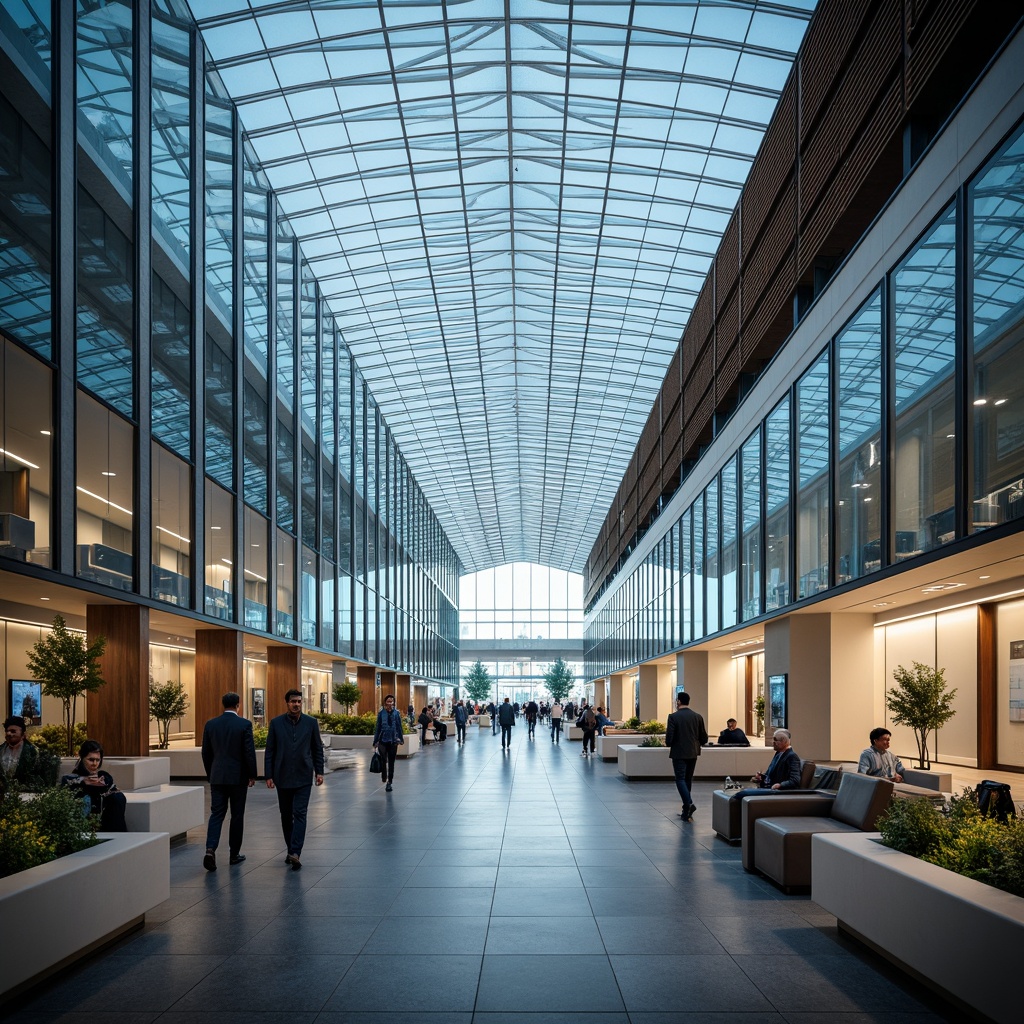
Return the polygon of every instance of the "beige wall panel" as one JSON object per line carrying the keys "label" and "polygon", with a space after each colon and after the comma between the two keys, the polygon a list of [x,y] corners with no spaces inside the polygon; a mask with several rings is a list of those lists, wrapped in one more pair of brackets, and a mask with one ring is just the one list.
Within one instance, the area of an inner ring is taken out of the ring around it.
{"label": "beige wall panel", "polygon": [[934,749],[943,762],[975,767],[978,761],[977,740],[978,733],[977,638],[978,611],[974,606],[939,614],[937,618],[936,641],[937,665],[945,670],[947,685],[958,690],[954,703],[956,714],[940,731]]}
{"label": "beige wall panel", "polygon": [[874,676],[874,640],[873,615],[840,614],[831,617],[831,721],[831,759],[856,760],[861,750],[868,745],[868,735],[871,729],[881,721],[876,712]]}
{"label": "beige wall panel", "polygon": [[1009,650],[1011,641],[1024,640],[1024,602],[1016,601],[1000,605],[997,610],[996,642],[997,652],[997,706],[996,710],[997,752],[998,762],[1003,765],[1024,767],[1024,722],[1009,722],[1009,679],[1010,667]]}
{"label": "beige wall panel", "polygon": [[[887,626],[884,630],[885,636],[884,643],[885,651],[883,681],[886,694],[893,685],[893,670],[900,665],[910,668],[914,660],[935,665],[935,617],[926,617]],[[913,732],[909,727],[892,724],[890,713],[885,710],[885,719],[876,723],[892,730],[891,749],[900,755],[906,765],[916,763],[917,747]]]}

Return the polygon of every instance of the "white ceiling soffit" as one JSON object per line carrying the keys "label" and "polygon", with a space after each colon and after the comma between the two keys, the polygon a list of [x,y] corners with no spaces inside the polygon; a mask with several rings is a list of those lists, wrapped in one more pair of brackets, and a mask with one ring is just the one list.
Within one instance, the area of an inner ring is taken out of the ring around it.
{"label": "white ceiling soffit", "polygon": [[520,560],[581,572],[662,382],[807,26],[815,0],[789,3],[525,0],[381,0],[373,2],[190,0],[210,54],[338,325],[406,459],[468,572]]}

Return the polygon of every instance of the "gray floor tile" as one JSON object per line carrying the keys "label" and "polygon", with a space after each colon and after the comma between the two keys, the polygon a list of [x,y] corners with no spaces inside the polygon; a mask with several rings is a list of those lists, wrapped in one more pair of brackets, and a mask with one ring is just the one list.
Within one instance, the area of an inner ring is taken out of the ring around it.
{"label": "gray floor tile", "polygon": [[[433,1012],[472,1011],[476,989],[474,981],[480,970],[481,956],[421,955],[402,956],[401,968],[403,980],[388,986],[390,1012]],[[323,1009],[327,1012],[352,1011],[377,1012],[381,1008],[380,981],[394,977],[395,961],[390,955],[364,955],[359,957],[339,984]]]}
{"label": "gray floor tile", "polygon": [[713,934],[699,921],[691,917],[671,919],[653,919],[648,916],[616,916],[602,917],[598,911],[597,923],[608,954],[642,954],[665,955],[720,954],[727,952]]}
{"label": "gray floor tile", "polygon": [[441,918],[432,916],[414,917],[390,916],[381,921],[362,951],[367,954],[391,954],[404,957],[409,954],[483,954],[489,919],[485,916],[475,917]]}
{"label": "gray floor tile", "polygon": [[552,956],[525,955],[521,956],[484,956],[476,1007],[477,1012],[531,1012],[536,1011],[578,1013],[620,1012],[625,1009],[607,957],[602,955],[556,957]]}
{"label": "gray floor tile", "polygon": [[737,1014],[746,1012],[770,1010],[774,1008],[756,987],[737,970],[730,957],[724,954],[716,955],[697,954],[656,956],[646,955],[611,956],[611,961],[627,1010],[632,1014],[637,1011],[700,1011],[713,1010]]}
{"label": "gray floor tile", "polygon": [[491,916],[485,953],[489,955],[512,955],[535,954],[557,955],[576,954],[601,954],[605,952],[605,947],[595,921],[588,917],[564,919],[560,917],[537,917],[524,924],[523,918]]}

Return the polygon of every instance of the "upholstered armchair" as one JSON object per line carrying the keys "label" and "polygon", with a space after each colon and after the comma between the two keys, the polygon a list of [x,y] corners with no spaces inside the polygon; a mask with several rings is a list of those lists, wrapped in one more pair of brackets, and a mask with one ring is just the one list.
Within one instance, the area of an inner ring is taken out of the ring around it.
{"label": "upholstered armchair", "polygon": [[[741,839],[741,806],[746,800],[731,800],[736,791],[716,790],[712,798],[712,828],[721,837],[727,841],[734,843]],[[809,791],[816,769],[816,763],[805,759],[801,764],[800,789],[780,792],[781,796]]]}

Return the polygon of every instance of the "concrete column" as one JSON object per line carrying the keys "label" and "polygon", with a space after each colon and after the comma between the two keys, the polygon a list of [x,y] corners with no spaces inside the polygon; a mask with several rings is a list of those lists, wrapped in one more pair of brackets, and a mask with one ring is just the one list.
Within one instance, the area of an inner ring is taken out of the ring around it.
{"label": "concrete column", "polygon": [[331,673],[330,692],[331,690],[330,706],[332,714],[343,714],[345,709],[333,699],[333,694],[334,686],[347,682],[348,675],[347,670],[347,662],[343,661],[333,661],[331,665]]}
{"label": "concrete column", "polygon": [[376,711],[379,707],[377,688],[377,671],[375,667],[359,665],[357,669],[357,676],[356,681],[360,688],[360,697],[356,711],[359,715]]}
{"label": "concrete column", "polygon": [[[285,693],[290,689],[302,690],[301,666],[302,648],[295,646],[270,646],[267,651],[267,686],[266,703],[268,719],[286,712]],[[308,711],[320,711],[317,707]]]}
{"label": "concrete column", "polygon": [[664,722],[673,709],[671,666],[659,664],[640,665],[639,674],[640,706],[640,717],[642,721],[657,719]]}
{"label": "concrete column", "polygon": [[[765,676],[767,689],[771,676],[785,674],[787,678],[787,717],[794,748],[801,757],[817,760],[854,760],[867,744],[868,733],[876,725],[874,691],[874,632],[872,615],[850,615],[808,614],[790,616],[765,623]],[[770,736],[772,727],[766,721],[766,734]]]}
{"label": "concrete column", "polygon": [[100,634],[106,638],[106,648],[98,664],[105,684],[87,698],[87,708],[79,717],[87,723],[90,738],[98,740],[109,755],[132,756],[146,756],[149,752],[149,722],[148,699],[149,667],[149,608],[137,605],[88,605],[86,611],[87,641],[92,644]]}
{"label": "concrete column", "polygon": [[713,739],[726,725],[727,718],[734,717],[741,722],[742,696],[737,694],[735,665],[729,653],[710,651],[688,651],[677,655],[677,681],[691,697],[690,707],[704,717],[709,737]]}
{"label": "concrete column", "polygon": [[386,695],[391,694],[396,696],[396,707],[401,708],[397,701],[396,686],[396,673],[392,671],[381,670],[378,674],[379,684],[378,698],[379,702],[378,709],[383,706],[383,701]]}
{"label": "concrete column", "polygon": [[426,706],[428,701],[428,685],[424,683],[422,684],[416,684],[413,688],[413,696],[412,701],[414,705],[414,710],[415,716],[419,714],[422,708]]}
{"label": "concrete column", "polygon": [[608,716],[616,722],[620,722],[632,717],[634,712],[633,701],[633,688],[630,677],[623,673],[612,674],[609,681],[609,705]]}
{"label": "concrete column", "polygon": [[395,679],[395,684],[396,706],[404,716],[406,712],[412,696],[411,676],[407,674],[397,673]]}
{"label": "concrete column", "polygon": [[[195,634],[196,652],[195,691],[193,705],[195,716],[197,746],[201,743],[202,732],[206,722],[222,713],[221,697],[228,692],[243,693],[243,637],[239,631],[232,629],[197,629]],[[283,712],[280,708],[272,708],[269,702],[265,702],[265,713],[268,718]]]}

